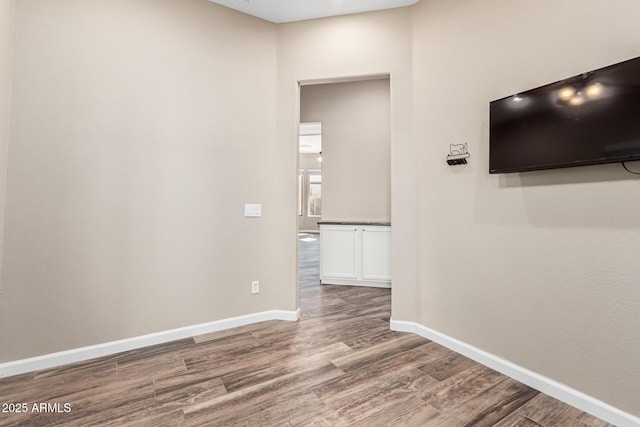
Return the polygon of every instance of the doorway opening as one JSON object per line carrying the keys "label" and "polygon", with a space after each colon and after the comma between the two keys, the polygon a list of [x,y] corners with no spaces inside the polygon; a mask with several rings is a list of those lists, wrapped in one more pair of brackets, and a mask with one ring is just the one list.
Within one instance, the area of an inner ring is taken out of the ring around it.
{"label": "doorway opening", "polygon": [[[299,94],[299,116],[300,130],[298,180],[298,247],[299,307],[304,308],[304,294],[323,295],[324,285],[355,285],[352,291],[365,296],[373,287],[390,287],[391,279],[390,257],[391,165],[391,112],[390,77],[386,76],[318,83],[301,84]],[[318,222],[326,229],[326,224],[338,222],[366,224],[366,227],[351,227],[351,232],[342,234],[332,229],[331,236],[337,236],[338,244],[344,251],[327,250],[329,240],[323,239]],[[326,269],[335,266],[336,274],[328,278]],[[353,243],[353,250],[342,244],[347,241]],[[387,229],[379,230],[375,224],[383,224]]]}

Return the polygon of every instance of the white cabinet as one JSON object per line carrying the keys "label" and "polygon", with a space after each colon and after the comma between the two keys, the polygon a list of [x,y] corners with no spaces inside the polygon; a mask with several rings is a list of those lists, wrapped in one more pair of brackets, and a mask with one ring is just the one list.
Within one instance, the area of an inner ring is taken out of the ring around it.
{"label": "white cabinet", "polygon": [[329,280],[343,279],[357,280],[359,275],[356,263],[358,256],[357,251],[359,244],[359,229],[355,226],[329,225],[320,225],[320,258],[321,282],[334,283]]}
{"label": "white cabinet", "polygon": [[361,233],[361,251],[362,255],[361,266],[361,275],[363,280],[369,280],[386,282],[391,283],[391,232],[390,227],[374,226],[363,226]]}
{"label": "white cabinet", "polygon": [[381,225],[350,223],[324,223],[320,222],[320,279],[323,284],[352,285],[365,286],[391,287],[391,227],[387,225]]}

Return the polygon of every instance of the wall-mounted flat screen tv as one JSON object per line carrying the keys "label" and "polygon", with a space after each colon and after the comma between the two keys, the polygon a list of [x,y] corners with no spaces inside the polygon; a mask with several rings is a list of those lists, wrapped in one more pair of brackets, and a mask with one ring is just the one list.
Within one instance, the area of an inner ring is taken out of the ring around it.
{"label": "wall-mounted flat screen tv", "polygon": [[640,160],[640,57],[490,102],[490,173],[507,173],[636,160]]}

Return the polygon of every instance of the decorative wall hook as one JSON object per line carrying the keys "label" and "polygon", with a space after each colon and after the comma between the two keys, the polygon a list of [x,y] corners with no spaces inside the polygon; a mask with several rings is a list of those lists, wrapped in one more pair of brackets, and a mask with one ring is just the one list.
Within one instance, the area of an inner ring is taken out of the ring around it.
{"label": "decorative wall hook", "polygon": [[468,148],[468,142],[463,144],[450,144],[450,153],[447,157],[447,163],[450,165],[455,165],[468,164],[466,159],[470,157],[470,155],[467,150]]}

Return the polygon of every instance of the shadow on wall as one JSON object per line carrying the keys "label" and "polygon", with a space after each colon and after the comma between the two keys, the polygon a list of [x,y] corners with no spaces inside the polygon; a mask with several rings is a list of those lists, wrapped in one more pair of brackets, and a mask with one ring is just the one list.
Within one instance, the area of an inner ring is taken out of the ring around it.
{"label": "shadow on wall", "polygon": [[[619,181],[630,181],[639,180],[640,176],[635,175],[625,170],[620,163],[611,163],[611,164],[583,166],[516,173],[499,175],[499,184],[500,188],[546,186],[597,183]],[[640,172],[640,162],[631,162],[627,164],[630,170]]]}
{"label": "shadow on wall", "polygon": [[[513,231],[529,226],[545,228],[582,229],[600,230],[605,229],[630,230],[638,230],[637,212],[640,199],[634,196],[640,192],[640,175],[635,175],[625,170],[620,163],[584,166],[505,174],[489,175],[489,139],[488,123],[482,123],[480,131],[482,135],[478,151],[474,209],[475,222],[516,227]],[[631,171],[640,171],[640,162],[630,162],[626,164]]]}
{"label": "shadow on wall", "polygon": [[630,195],[640,192],[640,177],[625,171],[619,163],[598,165],[546,170],[500,175],[498,179],[498,191],[506,191],[513,190],[519,193],[523,209],[530,224],[539,227],[545,227],[571,229],[638,229],[637,213],[638,205],[637,198]]}

